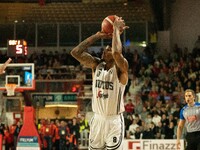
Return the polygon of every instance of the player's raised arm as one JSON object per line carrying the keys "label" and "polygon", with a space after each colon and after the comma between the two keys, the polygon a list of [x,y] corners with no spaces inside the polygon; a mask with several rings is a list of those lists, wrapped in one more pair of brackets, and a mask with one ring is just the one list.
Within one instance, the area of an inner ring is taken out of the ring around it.
{"label": "player's raised arm", "polygon": [[0,74],[6,73],[5,72],[5,70],[7,66],[12,60],[10,57],[4,64],[0,66]]}
{"label": "player's raised arm", "polygon": [[88,47],[90,46],[96,41],[102,38],[106,38],[107,34],[106,36],[105,34],[101,32],[97,32],[97,33],[89,37],[83,41],[78,45],[71,51],[71,55],[76,59],[82,64],[87,67],[90,68],[94,69],[97,65],[100,59],[96,57],[94,57],[90,54],[87,51]]}
{"label": "player's raised arm", "polygon": [[98,35],[99,34],[94,34],[83,41],[78,45],[71,51],[71,55],[76,59],[82,64],[87,67],[92,68],[94,68],[96,66],[96,62],[97,62],[96,58],[92,56],[92,55],[87,52],[88,47],[91,45],[100,38]]}
{"label": "player's raised arm", "polygon": [[121,73],[120,74],[120,81],[122,84],[126,84],[128,79],[128,64],[127,60],[123,57],[122,52],[122,45],[120,37],[120,35],[123,31],[125,29],[129,27],[125,26],[124,19],[123,21],[121,17],[116,16],[116,18],[113,25],[113,30],[114,28],[113,32],[112,47],[112,51],[113,57],[117,66]]}

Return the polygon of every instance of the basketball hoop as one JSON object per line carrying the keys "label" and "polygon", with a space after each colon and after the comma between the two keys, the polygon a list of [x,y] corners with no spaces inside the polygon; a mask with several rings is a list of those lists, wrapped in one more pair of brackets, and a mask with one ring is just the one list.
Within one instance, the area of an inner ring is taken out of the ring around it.
{"label": "basketball hoop", "polygon": [[7,96],[14,96],[15,94],[15,90],[17,85],[15,84],[5,84],[6,89],[7,93]]}

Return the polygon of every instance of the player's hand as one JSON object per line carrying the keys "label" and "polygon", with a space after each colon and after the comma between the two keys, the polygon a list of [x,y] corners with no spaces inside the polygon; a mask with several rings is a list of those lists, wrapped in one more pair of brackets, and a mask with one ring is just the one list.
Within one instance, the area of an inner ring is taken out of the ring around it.
{"label": "player's hand", "polygon": [[115,20],[113,24],[113,28],[118,29],[120,32],[121,33],[126,29],[130,28],[129,27],[128,25],[127,27],[123,19],[122,18],[122,17],[115,16]]}
{"label": "player's hand", "polygon": [[5,70],[7,66],[12,60],[10,57],[4,64],[0,66],[0,74],[6,73],[5,72]]}

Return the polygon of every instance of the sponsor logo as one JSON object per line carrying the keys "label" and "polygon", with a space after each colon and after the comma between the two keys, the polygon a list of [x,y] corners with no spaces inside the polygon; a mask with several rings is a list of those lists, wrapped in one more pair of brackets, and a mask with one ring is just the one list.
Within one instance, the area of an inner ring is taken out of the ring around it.
{"label": "sponsor logo", "polygon": [[176,143],[168,142],[164,143],[166,142],[161,143],[157,141],[145,140],[141,141],[129,141],[128,144],[128,150],[176,150]]}
{"label": "sponsor logo", "polygon": [[101,98],[105,99],[108,98],[108,93],[102,93],[102,91],[100,89],[97,94],[97,98]]}
{"label": "sponsor logo", "polygon": [[187,118],[188,122],[192,122],[197,120],[197,116],[195,115],[191,115],[193,116],[188,116]]}
{"label": "sponsor logo", "polygon": [[171,143],[161,143],[149,141],[143,141],[142,146],[143,150],[148,150],[146,149],[151,150],[176,150],[176,144],[174,143],[169,142]]}
{"label": "sponsor logo", "polygon": [[128,150],[141,150],[140,144],[141,146],[140,141],[129,141],[128,144]]}
{"label": "sponsor logo", "polygon": [[100,80],[96,80],[96,82],[95,87],[108,90],[113,90],[113,82],[104,81]]}

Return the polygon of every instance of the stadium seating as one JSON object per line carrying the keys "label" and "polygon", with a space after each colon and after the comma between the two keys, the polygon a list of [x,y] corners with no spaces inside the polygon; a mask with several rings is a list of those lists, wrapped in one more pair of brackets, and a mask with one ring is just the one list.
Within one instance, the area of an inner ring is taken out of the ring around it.
{"label": "stadium seating", "polygon": [[48,23],[52,23],[59,22],[57,23],[90,22],[98,22],[102,20],[105,16],[115,14],[123,17],[127,21],[151,21],[152,12],[148,3],[142,2],[143,3],[133,2],[129,2],[125,4],[121,2],[117,3],[73,3],[67,2],[69,3],[48,3],[42,6],[37,3],[1,3],[0,8],[4,12],[0,14],[1,18],[0,23],[12,23],[16,20],[19,22],[23,21],[31,23],[38,23],[42,22]]}

